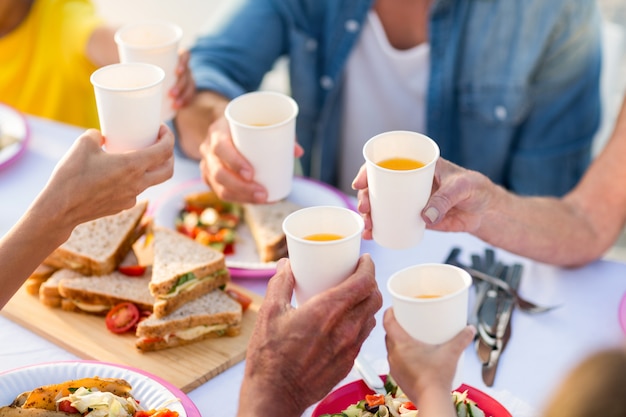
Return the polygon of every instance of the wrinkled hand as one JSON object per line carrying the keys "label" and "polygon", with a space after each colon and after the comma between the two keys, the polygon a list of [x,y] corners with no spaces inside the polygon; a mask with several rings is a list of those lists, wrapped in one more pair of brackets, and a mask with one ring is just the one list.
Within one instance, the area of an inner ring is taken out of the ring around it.
{"label": "wrinkled hand", "polygon": [[375,279],[373,262],[368,254],[360,258],[356,271],[346,280],[339,285],[310,299],[298,308],[293,308],[290,303],[295,283],[288,259],[279,261],[276,275],[269,281],[267,292],[257,318],[257,322],[247,352],[245,376],[240,395],[239,416],[267,415],[269,410],[280,410],[279,414],[292,416],[301,415],[307,407],[323,398],[335,385],[349,373],[362,344],[375,325],[375,314],[382,306],[382,298]]}
{"label": "wrinkled hand", "polygon": [[176,109],[180,109],[190,103],[195,93],[195,82],[188,64],[190,57],[189,51],[180,52],[178,63],[175,71],[177,79],[175,84],[168,93],[173,99],[173,107]]}
{"label": "wrinkled hand", "polygon": [[418,407],[422,416],[423,406],[430,410],[438,408],[438,403],[429,400],[437,401],[443,400],[442,404],[443,409],[454,412],[451,406],[450,390],[460,355],[473,339],[475,332],[474,327],[468,326],[448,342],[440,345],[434,345],[423,343],[414,339],[400,326],[395,317],[393,309],[387,309],[384,315],[383,324],[386,331],[386,343],[390,368],[390,374],[405,393]]}
{"label": "wrinkled hand", "polygon": [[[428,229],[441,231],[474,233],[480,226],[483,217],[490,206],[494,192],[498,187],[482,174],[475,171],[465,169],[440,157],[436,166],[433,184],[433,190],[427,204],[421,213]],[[363,234],[363,239],[372,239],[372,230],[371,209],[368,190],[366,169],[363,164],[352,185],[353,189],[358,190],[358,210],[361,214],[365,223]]]}
{"label": "wrinkled hand", "polygon": [[[228,122],[224,116],[222,116],[209,126],[207,138],[200,146],[201,159],[200,166],[204,180],[221,199],[234,202],[259,204],[267,202],[267,191],[264,186],[254,181],[254,169],[244,156],[236,148],[232,139]],[[295,157],[300,157],[303,153],[302,149],[297,143],[294,152]]]}
{"label": "wrinkled hand", "polygon": [[134,206],[138,195],[150,186],[163,182],[172,176],[174,160],[173,152],[174,142],[173,135],[166,126],[161,125],[156,143],[145,149],[117,154],[105,152],[101,147],[104,139],[98,130],[90,129],[79,137],[55,168],[48,183],[42,192],[52,201],[57,212],[66,213],[64,221],[74,225],[103,216],[110,215]]}

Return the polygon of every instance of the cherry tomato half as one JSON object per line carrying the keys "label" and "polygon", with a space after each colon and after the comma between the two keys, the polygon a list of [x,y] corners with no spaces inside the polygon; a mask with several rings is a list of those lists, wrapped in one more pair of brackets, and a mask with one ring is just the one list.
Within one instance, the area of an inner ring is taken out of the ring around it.
{"label": "cherry tomato half", "polygon": [[139,309],[133,303],[127,302],[116,304],[107,314],[105,320],[106,325],[108,330],[114,333],[120,334],[133,329],[140,317]]}
{"label": "cherry tomato half", "polygon": [[252,302],[252,299],[248,296],[234,289],[230,288],[226,288],[225,291],[228,295],[236,301],[241,304],[242,308],[242,311],[244,311],[249,307]]}
{"label": "cherry tomato half", "polygon": [[373,407],[379,405],[384,405],[385,403],[385,396],[381,394],[372,394],[370,395],[366,395],[365,399],[367,403],[370,407]]}
{"label": "cherry tomato half", "polygon": [[57,408],[58,406],[58,411],[75,414],[79,414],[79,412],[76,408],[71,405],[71,401],[69,400],[63,400],[58,403]]}
{"label": "cherry tomato half", "polygon": [[121,265],[118,267],[118,271],[123,274],[129,276],[135,277],[144,275],[146,271],[146,266],[142,265]]}

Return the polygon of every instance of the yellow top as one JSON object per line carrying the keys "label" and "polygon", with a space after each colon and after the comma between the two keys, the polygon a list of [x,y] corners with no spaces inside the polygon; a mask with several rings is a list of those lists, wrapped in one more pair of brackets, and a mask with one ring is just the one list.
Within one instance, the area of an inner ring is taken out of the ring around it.
{"label": "yellow top", "polygon": [[86,56],[87,44],[92,33],[101,23],[90,0],[36,0],[27,18],[13,31],[0,39],[0,100],[26,113],[84,127],[99,127],[94,92],[89,79],[91,74],[96,68]]}

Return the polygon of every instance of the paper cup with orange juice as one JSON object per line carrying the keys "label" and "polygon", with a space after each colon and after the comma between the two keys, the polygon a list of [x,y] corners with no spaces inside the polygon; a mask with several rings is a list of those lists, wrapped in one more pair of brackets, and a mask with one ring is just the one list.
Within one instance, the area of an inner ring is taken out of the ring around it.
{"label": "paper cup with orange juice", "polygon": [[355,270],[360,254],[361,234],[364,226],[363,219],[355,212],[346,208],[330,206],[315,206],[298,210],[286,217],[283,223],[283,227],[286,237],[291,267],[296,282],[295,289],[296,304],[301,305],[313,296],[326,290],[338,284],[348,277]]}
{"label": "paper cup with orange juice", "polygon": [[299,108],[296,102],[290,97],[281,93],[265,91],[259,91],[242,95],[229,102],[225,110],[225,116],[229,123],[231,133],[235,147],[250,163],[254,170],[254,180],[266,188],[268,196],[268,202],[274,202],[284,198],[291,192],[294,171],[295,123]]}
{"label": "paper cup with orange juice", "polygon": [[[392,304],[397,321],[414,339],[431,344],[441,344],[451,339],[467,325],[469,296],[469,288],[472,283],[471,276],[463,269],[447,264],[422,264],[409,267],[395,273],[388,279],[387,288],[392,298]],[[458,387],[461,383],[460,377],[463,359],[462,354],[456,367],[457,371],[451,389]]]}
{"label": "paper cup with orange juice", "polygon": [[374,136],[364,145],[363,152],[366,164],[371,211],[373,239],[381,246],[396,249],[403,249],[417,245],[422,239],[425,227],[421,212],[425,206],[431,193],[435,167],[439,154],[439,149],[436,143],[427,136],[412,131],[390,131]]}

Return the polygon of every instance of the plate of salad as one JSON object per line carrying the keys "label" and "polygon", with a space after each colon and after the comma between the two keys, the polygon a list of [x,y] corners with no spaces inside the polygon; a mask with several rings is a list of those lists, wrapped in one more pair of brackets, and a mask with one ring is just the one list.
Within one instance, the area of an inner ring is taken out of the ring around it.
{"label": "plate of salad", "polygon": [[[380,376],[386,381],[385,386],[387,394],[376,394],[361,380],[354,381],[335,390],[320,401],[312,413],[312,417],[377,417],[390,416],[413,417],[419,416],[417,407],[409,400],[389,376]],[[456,409],[458,417],[512,417],[508,410],[493,398],[482,392],[470,386],[463,384],[450,394]]]}

